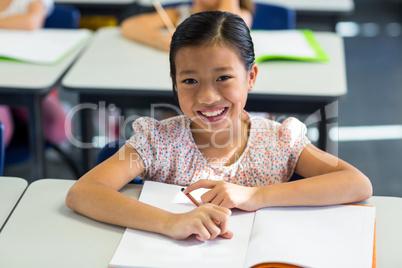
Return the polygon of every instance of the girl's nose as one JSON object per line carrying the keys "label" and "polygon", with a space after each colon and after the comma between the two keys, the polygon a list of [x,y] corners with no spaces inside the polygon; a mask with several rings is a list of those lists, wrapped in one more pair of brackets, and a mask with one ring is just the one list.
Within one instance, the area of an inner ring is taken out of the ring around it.
{"label": "girl's nose", "polygon": [[218,90],[217,90],[213,87],[209,85],[205,85],[198,91],[197,98],[197,102],[201,104],[212,104],[216,102],[221,100],[221,96]]}

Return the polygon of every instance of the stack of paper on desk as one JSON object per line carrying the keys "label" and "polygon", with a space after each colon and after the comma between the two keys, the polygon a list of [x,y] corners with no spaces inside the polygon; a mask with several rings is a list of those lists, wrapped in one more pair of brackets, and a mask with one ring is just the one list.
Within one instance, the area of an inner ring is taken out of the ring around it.
{"label": "stack of paper on desk", "polygon": [[[375,207],[339,205],[341,206],[315,207],[266,208],[255,212],[245,212],[234,210],[230,220],[230,229],[234,234],[233,239],[218,238],[212,241],[200,242],[193,237],[180,241],[158,234],[127,228],[117,249],[110,263],[110,267],[231,267],[251,267],[257,264],[269,262],[275,262],[292,264],[304,267],[324,267],[328,268],[351,267],[373,267],[373,256]],[[140,197],[140,201],[175,213],[180,213],[192,210],[194,206],[181,191],[181,186],[146,181]],[[193,195],[197,200],[203,191],[198,190]]]}
{"label": "stack of paper on desk", "polygon": [[26,62],[40,64],[55,64],[61,60],[87,39],[90,35],[90,31],[85,29],[41,29],[34,31],[10,30],[0,29],[0,57],[10,59]]}
{"label": "stack of paper on desk", "polygon": [[254,46],[256,62],[259,62],[272,59],[300,60],[303,61],[327,61],[329,60],[326,54],[314,36],[313,32],[309,30],[277,30],[273,31],[259,30],[253,30],[251,34]]}

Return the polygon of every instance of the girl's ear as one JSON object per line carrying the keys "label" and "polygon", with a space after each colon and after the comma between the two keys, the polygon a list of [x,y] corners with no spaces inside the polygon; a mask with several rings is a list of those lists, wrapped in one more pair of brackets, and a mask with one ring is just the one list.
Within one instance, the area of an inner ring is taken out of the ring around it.
{"label": "girl's ear", "polygon": [[258,66],[254,63],[251,67],[250,71],[249,72],[249,86],[248,91],[251,91],[253,88],[257,77],[258,71]]}

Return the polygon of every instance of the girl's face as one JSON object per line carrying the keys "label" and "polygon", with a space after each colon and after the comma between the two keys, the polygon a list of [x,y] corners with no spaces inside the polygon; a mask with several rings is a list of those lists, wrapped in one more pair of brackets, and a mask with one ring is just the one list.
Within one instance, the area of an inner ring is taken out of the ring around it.
{"label": "girl's face", "polygon": [[216,46],[210,46],[184,47],[178,51],[175,58],[176,70],[176,77],[177,93],[180,106],[184,114],[192,120],[192,129],[203,129],[209,132],[226,129],[234,130],[239,126],[240,116],[246,103],[248,93],[254,85],[258,69],[254,63],[250,71],[246,70],[244,65],[234,50],[227,47]]}

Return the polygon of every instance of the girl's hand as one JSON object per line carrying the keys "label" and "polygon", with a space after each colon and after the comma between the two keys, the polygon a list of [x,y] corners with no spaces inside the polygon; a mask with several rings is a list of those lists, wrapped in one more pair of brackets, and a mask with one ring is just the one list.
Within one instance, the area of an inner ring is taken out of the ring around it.
{"label": "girl's hand", "polygon": [[[167,235],[175,239],[185,239],[194,234],[198,240],[202,241],[215,239],[219,235],[224,238],[229,239],[233,237],[233,233],[228,230],[228,222],[231,211],[228,209],[211,204],[205,204],[189,212],[180,214],[172,214],[172,216],[168,222]],[[219,222],[219,228],[214,221]]]}
{"label": "girl's hand", "polygon": [[256,203],[256,199],[257,187],[245,187],[230,183],[219,181],[208,180],[202,179],[190,185],[183,191],[185,194],[189,193],[194,190],[201,188],[205,188],[212,189],[201,196],[201,198],[204,204],[209,203],[217,205],[223,207],[231,209],[232,208],[238,208],[247,211],[254,211],[259,208]]}

